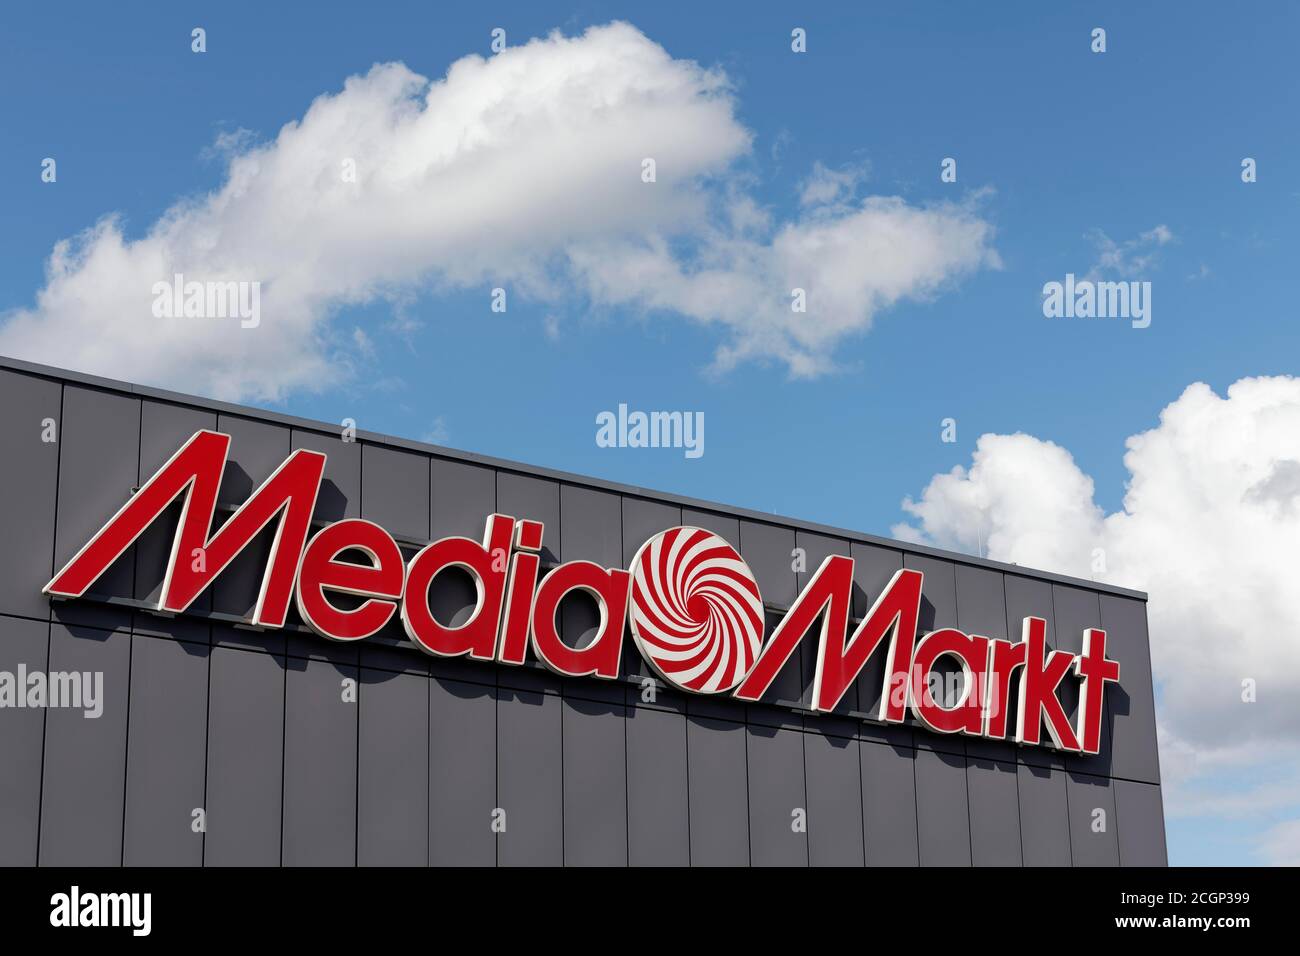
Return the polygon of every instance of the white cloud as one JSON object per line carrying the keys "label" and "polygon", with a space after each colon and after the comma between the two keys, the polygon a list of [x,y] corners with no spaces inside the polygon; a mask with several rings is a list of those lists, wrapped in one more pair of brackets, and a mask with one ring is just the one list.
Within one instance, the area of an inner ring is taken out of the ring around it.
{"label": "white cloud", "polygon": [[[999,260],[991,248],[992,227],[977,214],[977,200],[916,208],[895,197],[870,197],[851,209],[815,210],[761,238],[711,233],[691,262],[678,260],[663,237],[570,249],[571,264],[596,302],[672,312],[727,326],[734,334],[717,352],[714,366],[725,371],[746,360],[776,357],[787,364],[792,375],[803,378],[824,373],[833,368],[833,348],[846,336],[869,329],[876,315],[904,299],[923,300],[936,295],[957,278],[983,267],[996,267]],[[807,313],[796,313],[791,308],[793,289],[806,291]]]}
{"label": "white cloud", "polygon": [[[1273,738],[1300,741],[1300,592],[1295,576],[1300,563],[1300,377],[1240,379],[1221,398],[1203,383],[1193,384],[1161,413],[1158,427],[1129,438],[1124,461],[1130,474],[1123,510],[1106,516],[1093,500],[1093,484],[1063,448],[1027,435],[981,436],[970,467],[934,477],[917,502],[909,499],[902,506],[917,519],[917,527],[894,530],[972,552],[980,529],[989,557],[1148,590],[1156,673],[1164,686],[1162,717],[1176,736],[1209,747],[1236,747]],[[1258,681],[1258,702],[1241,703],[1241,680]],[[1093,548],[1105,549],[1106,572],[1092,572]]]}
{"label": "white cloud", "polygon": [[829,205],[838,203],[852,197],[859,183],[865,178],[867,171],[865,166],[847,166],[839,170],[830,169],[819,161],[814,163],[813,171],[801,186],[800,202],[801,206]]}
{"label": "white cloud", "polygon": [[[970,467],[935,476],[918,499],[902,503],[916,523],[895,528],[896,533],[974,553],[981,536],[989,557],[1147,590],[1155,678],[1161,687],[1161,751],[1167,777],[1176,787],[1209,774],[1236,774],[1252,792],[1250,768],[1295,758],[1300,749],[1300,590],[1300,377],[1240,379],[1222,396],[1196,382],[1161,412],[1159,426],[1128,439],[1124,462],[1130,474],[1122,511],[1107,515],[1093,501],[1093,483],[1062,447],[1025,435],[984,435],[979,439]],[[1092,573],[1094,547],[1104,549],[1106,572]],[[1257,701],[1242,702],[1244,679],[1256,681]]]}
{"label": "white cloud", "polygon": [[1157,249],[1176,241],[1176,237],[1166,225],[1159,224],[1141,233],[1135,238],[1120,242],[1116,242],[1100,229],[1090,230],[1085,236],[1096,246],[1098,258],[1086,275],[1087,279],[1095,281],[1108,274],[1127,279],[1139,277],[1153,268],[1157,260]]}
{"label": "white cloud", "polygon": [[[316,101],[268,143],[254,146],[243,132],[221,136],[213,150],[230,159],[227,181],[212,194],[179,202],[139,238],[128,238],[112,216],[55,248],[33,307],[9,311],[0,330],[0,353],[228,398],[278,399],[293,389],[316,388],[368,358],[355,337],[331,321],[340,307],[382,298],[395,303],[398,329],[409,331],[411,300],[429,290],[508,284],[514,293],[545,301],[579,297],[673,312],[720,326],[719,365],[750,358],[773,358],[806,375],[830,367],[832,350],[845,335],[868,328],[876,312],[901,300],[933,295],[957,277],[995,261],[991,228],[970,204],[919,208],[879,196],[853,206],[815,206],[797,221],[777,223],[738,187],[733,164],[749,152],[752,135],[737,119],[733,91],[724,73],[675,58],[628,24],[614,23],[571,38],[553,34],[486,59],[466,56],[433,83],[397,63],[378,65]],[[218,319],[154,318],[151,287],[177,273],[194,279],[260,281],[262,321],[256,330]],[[809,314],[791,318],[788,295],[794,285],[809,289]],[[645,157],[656,160],[657,183],[640,181]],[[343,176],[348,162],[355,164],[355,183]]]}

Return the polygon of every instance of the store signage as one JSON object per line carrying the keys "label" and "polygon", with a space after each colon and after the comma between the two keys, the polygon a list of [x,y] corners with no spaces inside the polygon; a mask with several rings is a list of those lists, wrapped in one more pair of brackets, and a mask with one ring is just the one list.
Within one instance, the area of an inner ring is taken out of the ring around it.
{"label": "store signage", "polygon": [[[1046,647],[1046,620],[1027,616],[1017,643],[940,627],[916,638],[924,574],[912,569],[898,570],[863,619],[849,632],[854,559],[836,554],[825,559],[765,640],[762,596],[751,569],[727,541],[706,529],[679,526],[654,535],[640,547],[627,570],[581,561],[567,561],[541,575],[543,523],[499,514],[488,515],[482,541],[450,536],[426,545],[407,562],[390,533],[363,518],[338,520],[308,536],[327,455],[298,449],[213,533],[218,493],[231,437],[205,429],[194,434],[43,588],[52,598],[79,598],[176,499],[183,503],[156,611],[181,614],[265,527],[275,531],[256,602],[246,623],[261,628],[283,628],[292,602],[304,624],[328,640],[364,641],[398,617],[410,641],[429,654],[521,665],[530,650],[544,665],[564,676],[618,679],[627,627],[639,652],[667,684],[685,691],[760,701],[802,642],[813,637],[816,656],[810,708],[817,713],[833,712],[872,658],[884,660],[878,720],[899,724],[909,711],[927,728],[1093,754],[1100,748],[1105,685],[1119,680],[1119,663],[1106,657],[1106,632],[1088,628],[1080,654]],[[430,585],[438,574],[455,566],[476,582],[476,605],[468,620],[454,627],[438,622],[429,604]],[[591,595],[600,611],[599,627],[584,647],[566,644],[555,619],[563,599],[577,589]],[[953,694],[937,694],[935,678],[943,662],[957,678]],[[1058,691],[1071,682],[1078,690],[1077,714],[1071,721]],[[1015,708],[1007,706],[1016,675]]]}

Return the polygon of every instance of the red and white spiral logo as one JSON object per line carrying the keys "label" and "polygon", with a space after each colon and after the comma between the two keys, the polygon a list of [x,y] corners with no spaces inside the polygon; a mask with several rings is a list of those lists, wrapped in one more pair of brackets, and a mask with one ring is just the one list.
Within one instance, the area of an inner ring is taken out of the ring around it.
{"label": "red and white spiral logo", "polygon": [[678,687],[698,693],[720,693],[736,687],[752,667],[762,646],[764,620],[761,593],[749,567],[729,543],[712,532],[692,527],[678,527],[657,534],[640,547],[631,565],[631,632],[642,655],[666,681]]}

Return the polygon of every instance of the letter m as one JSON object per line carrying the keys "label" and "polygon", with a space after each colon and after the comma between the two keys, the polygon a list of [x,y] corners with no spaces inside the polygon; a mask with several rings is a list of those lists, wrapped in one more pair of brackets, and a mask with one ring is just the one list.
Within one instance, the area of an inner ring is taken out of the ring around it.
{"label": "letter m", "polygon": [[779,673],[787,664],[796,648],[817,621],[821,621],[820,644],[823,648],[828,642],[843,645],[849,613],[854,562],[850,557],[832,554],[824,560],[775,629],[760,653],[755,663],[733,695],[740,700],[759,701],[768,690]]}
{"label": "letter m", "polygon": [[901,722],[905,717],[906,689],[918,621],[924,573],[909,569],[899,569],[893,576],[846,644],[843,639],[845,631],[842,627],[837,634],[824,634],[819,646],[814,678],[813,706],[816,711],[833,711],[868,660],[883,643],[886,647],[885,674],[878,717],[882,721]]}
{"label": "letter m", "polygon": [[876,649],[887,642],[886,687],[882,694],[880,719],[896,722],[904,720],[904,695],[890,694],[891,675],[897,672],[905,675],[910,671],[911,655],[918,620],[923,573],[913,570],[898,570],[846,644],[854,562],[850,557],[832,555],[825,559],[767,641],[759,658],[733,695],[741,700],[759,701],[791,657],[796,646],[820,619],[821,623],[811,707],[820,713],[834,710]]}
{"label": "letter m", "polygon": [[194,434],[42,590],[56,598],[79,598],[179,496],[184,500],[157,609],[169,613],[182,613],[263,529],[278,517],[278,524],[257,600],[248,623],[268,627],[283,627],[327,456],[319,452],[299,450],[292,453],[215,534],[210,534],[231,436],[203,429]]}

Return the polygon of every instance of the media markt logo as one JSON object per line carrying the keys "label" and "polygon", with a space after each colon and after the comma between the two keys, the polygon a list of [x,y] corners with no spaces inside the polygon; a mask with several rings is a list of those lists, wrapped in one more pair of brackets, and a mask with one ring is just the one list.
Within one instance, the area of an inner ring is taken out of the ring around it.
{"label": "media markt logo", "polygon": [[[1047,649],[1045,617],[1026,616],[1016,643],[940,626],[917,639],[924,575],[915,569],[899,569],[850,634],[854,559],[834,554],[825,559],[764,641],[762,592],[749,566],[726,540],[703,529],[677,526],[653,536],[640,547],[628,571],[574,559],[541,573],[544,524],[500,514],[488,515],[482,541],[453,535],[428,544],[406,562],[392,534],[365,519],[343,519],[308,534],[327,455],[299,448],[213,533],[216,503],[231,438],[205,429],[195,433],[43,588],[53,599],[78,599],[178,498],[184,501],[159,597],[151,609],[166,614],[183,614],[265,527],[276,527],[257,598],[244,623],[261,628],[283,628],[292,602],[305,625],[329,641],[364,641],[398,617],[408,638],[425,653],[519,666],[531,654],[561,676],[616,680],[620,677],[626,623],[638,651],[667,683],[685,692],[760,701],[805,639],[815,641],[815,665],[810,707],[814,715],[834,711],[872,658],[884,662],[878,720],[901,724],[909,711],[930,731],[980,736],[1095,755],[1100,749],[1106,684],[1120,680],[1119,663],[1106,657],[1107,635],[1103,629],[1085,629],[1080,653]],[[434,617],[429,592],[435,577],[454,566],[476,578],[476,605],[465,624],[446,626]],[[566,645],[556,625],[560,602],[575,589],[587,592],[600,607],[600,625],[584,647]],[[949,698],[933,692],[941,661],[959,668],[959,690]],[[1058,688],[1072,676],[1078,680],[1078,710],[1073,722],[1062,705]],[[1015,673],[1019,678],[1013,729],[1007,702]]]}

